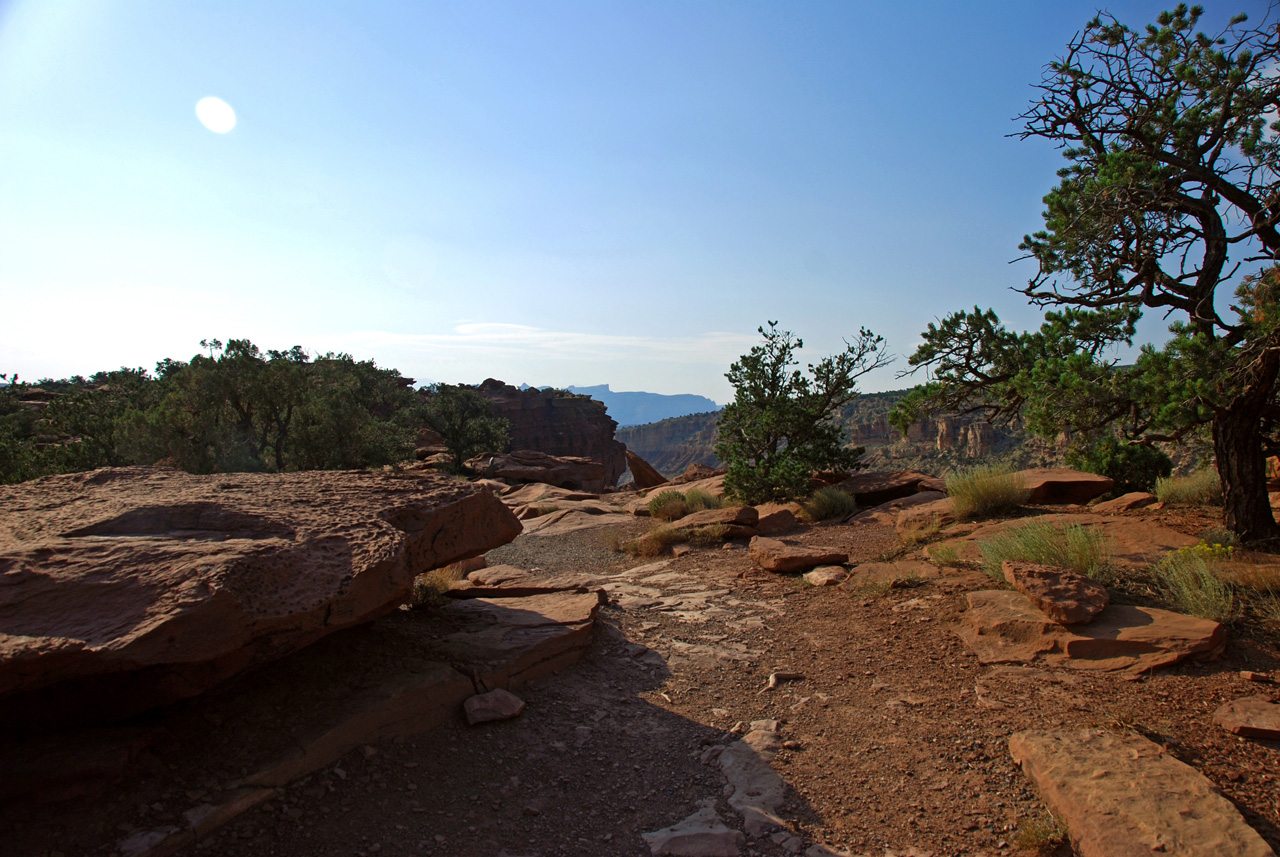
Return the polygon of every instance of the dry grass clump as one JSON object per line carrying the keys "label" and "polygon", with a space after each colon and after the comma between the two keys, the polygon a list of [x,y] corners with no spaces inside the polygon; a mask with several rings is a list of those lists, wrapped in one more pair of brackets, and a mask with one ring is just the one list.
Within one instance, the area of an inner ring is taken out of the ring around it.
{"label": "dry grass clump", "polygon": [[989,518],[1014,511],[1024,503],[1029,495],[1022,476],[1006,464],[995,464],[972,467],[949,475],[946,480],[947,493],[953,500],[955,516],[959,519],[978,519]]}
{"label": "dry grass clump", "polygon": [[1217,570],[1219,574],[1230,575],[1229,582],[1234,584],[1237,597],[1251,613],[1264,621],[1280,626],[1280,567],[1273,565],[1261,565],[1245,561],[1231,563],[1227,566],[1220,566]]}
{"label": "dry grass clump", "polygon": [[1171,476],[1157,479],[1154,491],[1159,501],[1168,505],[1183,505],[1214,506],[1221,505],[1223,501],[1221,482],[1215,469],[1205,469],[1186,476]]}
{"label": "dry grass clump", "polygon": [[909,520],[898,533],[901,540],[906,547],[910,548],[930,540],[941,531],[941,522],[934,517]]}
{"label": "dry grass clump", "polygon": [[1220,545],[1208,545],[1202,542],[1196,545],[1171,552],[1151,568],[1158,594],[1182,612],[1219,622],[1229,622],[1240,614],[1240,606],[1232,585],[1223,578],[1219,570],[1220,563],[1231,556],[1234,549]]}
{"label": "dry grass clump", "polygon": [[1021,852],[1046,857],[1055,853],[1066,839],[1068,832],[1064,824],[1047,812],[1043,817],[1032,819],[1023,819],[1019,824],[1018,829],[1013,838],[1013,843]]}
{"label": "dry grass clump", "polygon": [[648,506],[651,516],[657,520],[674,521],[694,512],[710,509],[722,508],[725,504],[724,499],[702,489],[693,488],[685,492],[673,489],[664,490],[650,500]]}
{"label": "dry grass clump", "polygon": [[411,591],[410,606],[415,609],[442,606],[446,600],[446,593],[459,581],[464,577],[461,566],[455,563],[420,574],[415,579]]}
{"label": "dry grass clump", "polygon": [[1100,530],[1070,523],[1060,528],[1040,519],[1008,530],[989,539],[978,541],[983,558],[982,571],[993,579],[1003,582],[1002,563],[1008,560],[1026,561],[1064,568],[1095,579],[1106,580],[1112,573],[1109,548],[1105,536]]}
{"label": "dry grass clump", "polygon": [[960,557],[960,545],[953,543],[946,543],[928,547],[928,552],[931,562],[937,565],[945,567],[959,567],[963,562]]}
{"label": "dry grass clump", "polygon": [[859,511],[856,498],[852,495],[833,486],[827,486],[817,490],[811,497],[801,503],[802,517],[812,522],[846,517]]}

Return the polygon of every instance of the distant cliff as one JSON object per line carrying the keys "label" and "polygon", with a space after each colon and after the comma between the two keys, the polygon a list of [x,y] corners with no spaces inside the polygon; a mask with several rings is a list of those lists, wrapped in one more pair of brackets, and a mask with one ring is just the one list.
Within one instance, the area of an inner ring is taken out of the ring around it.
{"label": "distant cliff", "polygon": [[558,456],[581,456],[603,463],[606,469],[605,484],[612,486],[627,469],[624,445],[615,439],[616,422],[607,415],[604,404],[587,397],[560,390],[528,388],[522,390],[494,379],[488,379],[477,388],[478,392],[493,403],[498,414],[511,422],[510,450],[534,450]]}
{"label": "distant cliff", "polygon": [[[1021,429],[992,425],[973,415],[946,415],[920,421],[909,428],[906,437],[888,423],[888,413],[907,394],[906,390],[863,394],[842,409],[838,415],[849,445],[866,447],[863,463],[879,469],[917,468],[938,473],[984,460],[1002,460],[1020,467],[1059,463],[1064,443],[1029,437]],[[717,411],[619,429],[616,437],[668,477],[679,473],[692,462],[718,466],[715,452]]]}
{"label": "distant cliff", "polygon": [[589,396],[605,405],[610,416],[622,427],[653,423],[674,417],[718,411],[717,403],[705,397],[691,394],[668,395],[643,392],[613,392],[607,384],[588,387],[568,386],[567,392]]}
{"label": "distant cliff", "polygon": [[719,461],[714,452],[716,428],[719,411],[682,416],[647,424],[619,429],[616,433],[617,438],[661,473],[669,478],[681,474],[692,462],[718,467]]}

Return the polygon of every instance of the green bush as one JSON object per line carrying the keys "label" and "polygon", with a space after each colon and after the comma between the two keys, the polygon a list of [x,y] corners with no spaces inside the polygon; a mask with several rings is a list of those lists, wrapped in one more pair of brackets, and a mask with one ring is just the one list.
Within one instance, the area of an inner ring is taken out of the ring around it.
{"label": "green bush", "polygon": [[1186,476],[1171,476],[1157,480],[1154,492],[1161,503],[1169,505],[1196,505],[1200,506],[1221,505],[1223,501],[1221,482],[1215,469],[1204,469]]}
{"label": "green bush", "polygon": [[1096,442],[1073,445],[1066,455],[1066,463],[1072,467],[1111,478],[1115,483],[1110,493],[1115,496],[1137,491],[1151,491],[1158,479],[1168,477],[1172,471],[1172,460],[1161,450],[1145,445],[1124,443],[1114,436],[1108,435]]}
{"label": "green bush", "polygon": [[946,480],[947,492],[952,499],[955,516],[959,519],[978,519],[987,518],[1014,511],[1024,503],[1029,495],[1022,476],[1003,463],[972,467],[949,475]]}
{"label": "green bush", "polygon": [[983,559],[982,571],[995,580],[1004,581],[1002,567],[1003,561],[1020,560],[1064,568],[1089,577],[1103,579],[1109,576],[1111,570],[1109,549],[1105,535],[1100,530],[1073,524],[1060,528],[1042,520],[1035,520],[978,542]]}
{"label": "green bush", "polygon": [[1163,598],[1182,612],[1219,622],[1227,622],[1239,615],[1239,605],[1232,586],[1221,578],[1218,572],[1218,561],[1230,556],[1232,549],[1218,545],[1210,546],[1203,543],[1173,551],[1152,568],[1157,590]]}
{"label": "green bush", "polygon": [[819,489],[808,499],[801,503],[804,517],[811,521],[831,520],[837,518],[843,518],[858,512],[857,499],[852,495],[833,486],[828,486]]}

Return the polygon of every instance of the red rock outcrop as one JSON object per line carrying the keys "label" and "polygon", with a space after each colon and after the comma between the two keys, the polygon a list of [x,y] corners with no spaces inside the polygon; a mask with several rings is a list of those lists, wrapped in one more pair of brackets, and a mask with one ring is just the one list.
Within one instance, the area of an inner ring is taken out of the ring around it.
{"label": "red rock outcrop", "polygon": [[579,396],[559,390],[520,389],[497,380],[487,379],[476,391],[492,402],[498,415],[510,422],[510,442],[507,450],[533,450],[556,456],[584,457],[601,463],[604,467],[604,485],[612,487],[627,468],[624,445],[615,439],[616,421],[609,417],[603,404],[587,396]]}
{"label": "red rock outcrop", "polygon": [[0,725],[16,726],[116,719],[200,693],[238,672],[295,651],[328,634],[388,614],[408,598],[415,574],[486,552],[516,537],[522,526],[492,492],[445,477],[358,472],[194,475],[168,469],[135,467],[50,477],[0,489]]}
{"label": "red rock outcrop", "polygon": [[637,490],[646,490],[666,483],[667,479],[640,456],[630,450],[626,450],[626,458]]}
{"label": "red rock outcrop", "polygon": [[599,492],[605,487],[607,475],[605,466],[597,460],[579,456],[557,456],[529,449],[519,449],[507,453],[482,456],[468,460],[466,464],[481,476],[518,482],[544,484],[574,491]]}

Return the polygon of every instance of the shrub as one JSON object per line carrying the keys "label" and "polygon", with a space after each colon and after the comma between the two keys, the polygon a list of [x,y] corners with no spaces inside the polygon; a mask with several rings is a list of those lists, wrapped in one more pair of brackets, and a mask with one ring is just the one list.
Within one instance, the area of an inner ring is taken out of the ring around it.
{"label": "shrub", "polygon": [[1073,524],[1059,528],[1040,519],[1006,531],[991,538],[978,542],[983,558],[983,571],[995,580],[1004,581],[1002,563],[1008,560],[1021,560],[1064,568],[1089,577],[1103,579],[1111,573],[1110,558],[1105,535],[1099,530]]}
{"label": "shrub", "polygon": [[1228,622],[1239,614],[1239,606],[1231,585],[1222,579],[1218,571],[1218,562],[1231,556],[1232,549],[1220,545],[1210,546],[1203,543],[1173,551],[1152,568],[1157,590],[1163,598],[1185,613],[1220,622]]}
{"label": "shrub", "polygon": [[684,492],[684,500],[688,513],[706,510],[723,508],[726,504],[724,499],[703,489],[694,488]]}
{"label": "shrub", "polygon": [[648,502],[648,508],[651,516],[655,519],[663,521],[672,521],[677,520],[689,513],[689,509],[685,494],[677,490],[672,489],[662,491]]}
{"label": "shrub", "polygon": [[1029,493],[1024,484],[1022,477],[1006,464],[977,466],[951,474],[946,479],[947,492],[953,500],[955,516],[960,519],[986,518],[1014,511],[1027,499]]}
{"label": "shrub", "polygon": [[1209,468],[1184,476],[1172,476],[1157,480],[1154,493],[1161,502],[1170,505],[1221,505],[1223,501],[1221,482],[1215,469]]}
{"label": "shrub", "polygon": [[1090,445],[1073,446],[1066,455],[1066,463],[1072,467],[1111,478],[1115,483],[1110,493],[1117,496],[1134,491],[1150,491],[1159,479],[1170,476],[1172,469],[1172,461],[1167,454],[1157,448],[1139,444],[1125,444],[1113,435],[1109,435]]}
{"label": "shrub", "polygon": [[807,500],[801,504],[804,517],[811,521],[827,520],[846,517],[858,511],[857,501],[852,495],[833,486],[828,486],[819,489]]}

